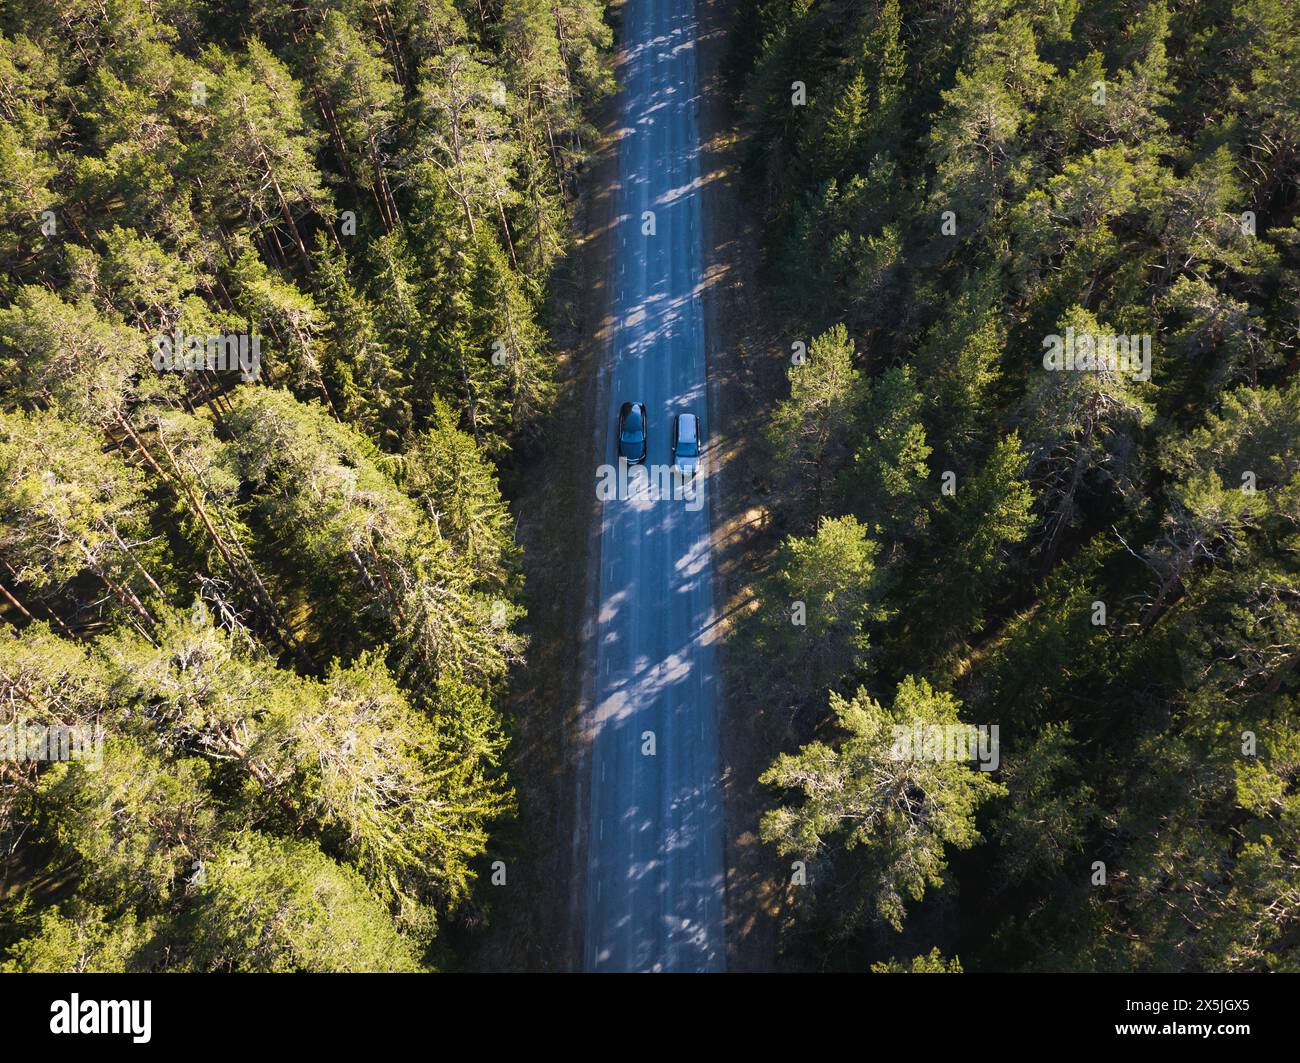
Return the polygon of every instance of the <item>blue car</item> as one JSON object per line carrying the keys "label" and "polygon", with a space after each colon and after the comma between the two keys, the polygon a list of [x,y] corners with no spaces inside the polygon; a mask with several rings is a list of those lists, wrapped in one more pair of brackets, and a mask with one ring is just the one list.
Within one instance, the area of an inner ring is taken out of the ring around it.
{"label": "blue car", "polygon": [[642,403],[624,402],[620,409],[618,421],[618,455],[632,464],[644,463],[647,455],[647,416],[645,407]]}

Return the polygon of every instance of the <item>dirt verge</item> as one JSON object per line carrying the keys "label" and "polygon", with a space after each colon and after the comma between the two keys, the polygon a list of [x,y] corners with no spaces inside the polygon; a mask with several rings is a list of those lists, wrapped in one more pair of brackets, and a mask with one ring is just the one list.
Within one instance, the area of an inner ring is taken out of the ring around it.
{"label": "dirt verge", "polygon": [[741,145],[730,90],[722,75],[736,0],[696,0],[704,261],[703,268],[705,329],[710,388],[710,458],[715,488],[712,500],[715,597],[723,629],[722,774],[726,830],[728,970],[739,971],[771,970],[777,966],[779,906],[783,864],[758,838],[758,822],[766,800],[756,779],[776,755],[759,726],[759,716],[728,691],[726,639],[736,618],[751,605],[751,575],[758,560],[771,549],[771,537],[755,487],[761,479],[756,441],[773,403],[784,391],[787,342],[779,339],[764,306],[758,273],[761,253],[757,222],[740,196],[738,168]]}

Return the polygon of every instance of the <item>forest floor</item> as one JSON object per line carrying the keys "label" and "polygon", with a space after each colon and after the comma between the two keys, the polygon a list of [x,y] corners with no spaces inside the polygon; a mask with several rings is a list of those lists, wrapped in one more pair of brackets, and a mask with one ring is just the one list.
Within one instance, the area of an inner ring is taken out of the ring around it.
{"label": "forest floor", "polygon": [[[581,961],[588,762],[583,720],[590,706],[599,518],[588,455],[604,453],[606,426],[601,421],[612,323],[609,281],[615,259],[611,228],[618,177],[617,100],[610,99],[597,117],[599,144],[583,174],[574,214],[575,250],[555,286],[550,323],[558,354],[559,396],[540,443],[505,479],[524,555],[529,615],[524,629],[530,640],[527,665],[512,676],[509,708],[512,730],[511,774],[519,797],[520,815],[487,855],[507,862],[507,886],[482,890],[489,902],[465,944],[471,970],[577,970]],[[699,123],[701,141],[705,338],[710,388],[709,455],[713,485],[715,598],[724,629],[747,607],[754,564],[771,549],[771,538],[753,490],[761,478],[757,449],[746,445],[761,429],[765,413],[783,393],[786,341],[777,338],[760,295],[758,227],[739,190],[737,119],[721,72],[735,0],[697,0]],[[725,815],[727,967],[733,971],[775,968],[783,865],[757,839],[763,797],[757,779],[776,753],[750,708],[727,696],[724,679],[721,730]]]}

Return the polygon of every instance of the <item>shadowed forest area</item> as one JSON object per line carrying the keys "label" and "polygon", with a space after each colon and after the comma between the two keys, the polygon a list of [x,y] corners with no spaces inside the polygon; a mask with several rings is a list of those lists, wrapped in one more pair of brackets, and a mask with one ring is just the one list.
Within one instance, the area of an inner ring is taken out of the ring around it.
{"label": "shadowed forest area", "polygon": [[[761,707],[781,753],[764,776],[773,805],[762,820],[763,839],[807,870],[786,892],[785,960],[818,969],[1295,970],[1300,959],[1297,679],[1300,645],[1300,383],[1296,380],[1300,234],[1295,225],[1300,157],[1300,13],[1284,0],[1008,2],[1004,0],[747,1],[733,36],[729,74],[743,114],[748,192],[766,227],[764,276],[790,359],[788,390],[765,421],[771,469],[762,486],[781,538],[755,574],[757,605],[732,641],[734,695]],[[897,756],[895,727],[912,733],[960,725],[999,729],[997,772],[960,760]]]}

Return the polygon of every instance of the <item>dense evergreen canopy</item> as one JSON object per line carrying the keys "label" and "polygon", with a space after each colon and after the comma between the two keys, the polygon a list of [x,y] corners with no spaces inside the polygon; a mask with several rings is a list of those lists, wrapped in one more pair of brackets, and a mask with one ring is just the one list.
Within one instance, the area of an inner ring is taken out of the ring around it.
{"label": "dense evergreen canopy", "polygon": [[56,763],[0,759],[0,952],[10,970],[408,970],[456,961],[436,930],[472,899],[496,825],[513,807],[501,697],[508,667],[521,659],[522,574],[495,463],[536,426],[552,395],[552,351],[541,318],[551,268],[568,249],[567,206],[591,137],[584,114],[609,85],[603,5],[588,0],[237,2],[222,0],[62,0],[0,8],[0,571],[5,631],[0,637],[0,727],[103,733],[100,757]]}
{"label": "dense evergreen canopy", "polygon": [[[802,750],[779,758],[765,777],[777,806],[763,822],[769,841],[815,866],[808,889],[791,891],[805,917],[788,950],[801,960],[904,970],[888,957],[959,955],[964,968],[1295,970],[1300,964],[1297,666],[1300,661],[1300,382],[1295,375],[1299,319],[1300,10],[1285,0],[1074,0],[1055,4],[1009,0],[749,0],[734,32],[731,65],[748,139],[747,188],[766,225],[767,279],[789,336],[815,336],[771,419],[771,507],[785,539],[759,581],[759,606],[740,639],[736,681],[793,723],[780,740]],[[927,705],[1001,731],[1000,790],[951,773],[901,783],[878,733],[892,715],[911,718]],[[1120,337],[1148,366],[1104,363],[1070,371],[1044,361],[1054,337]],[[807,608],[805,624],[791,623],[792,601]]]}

